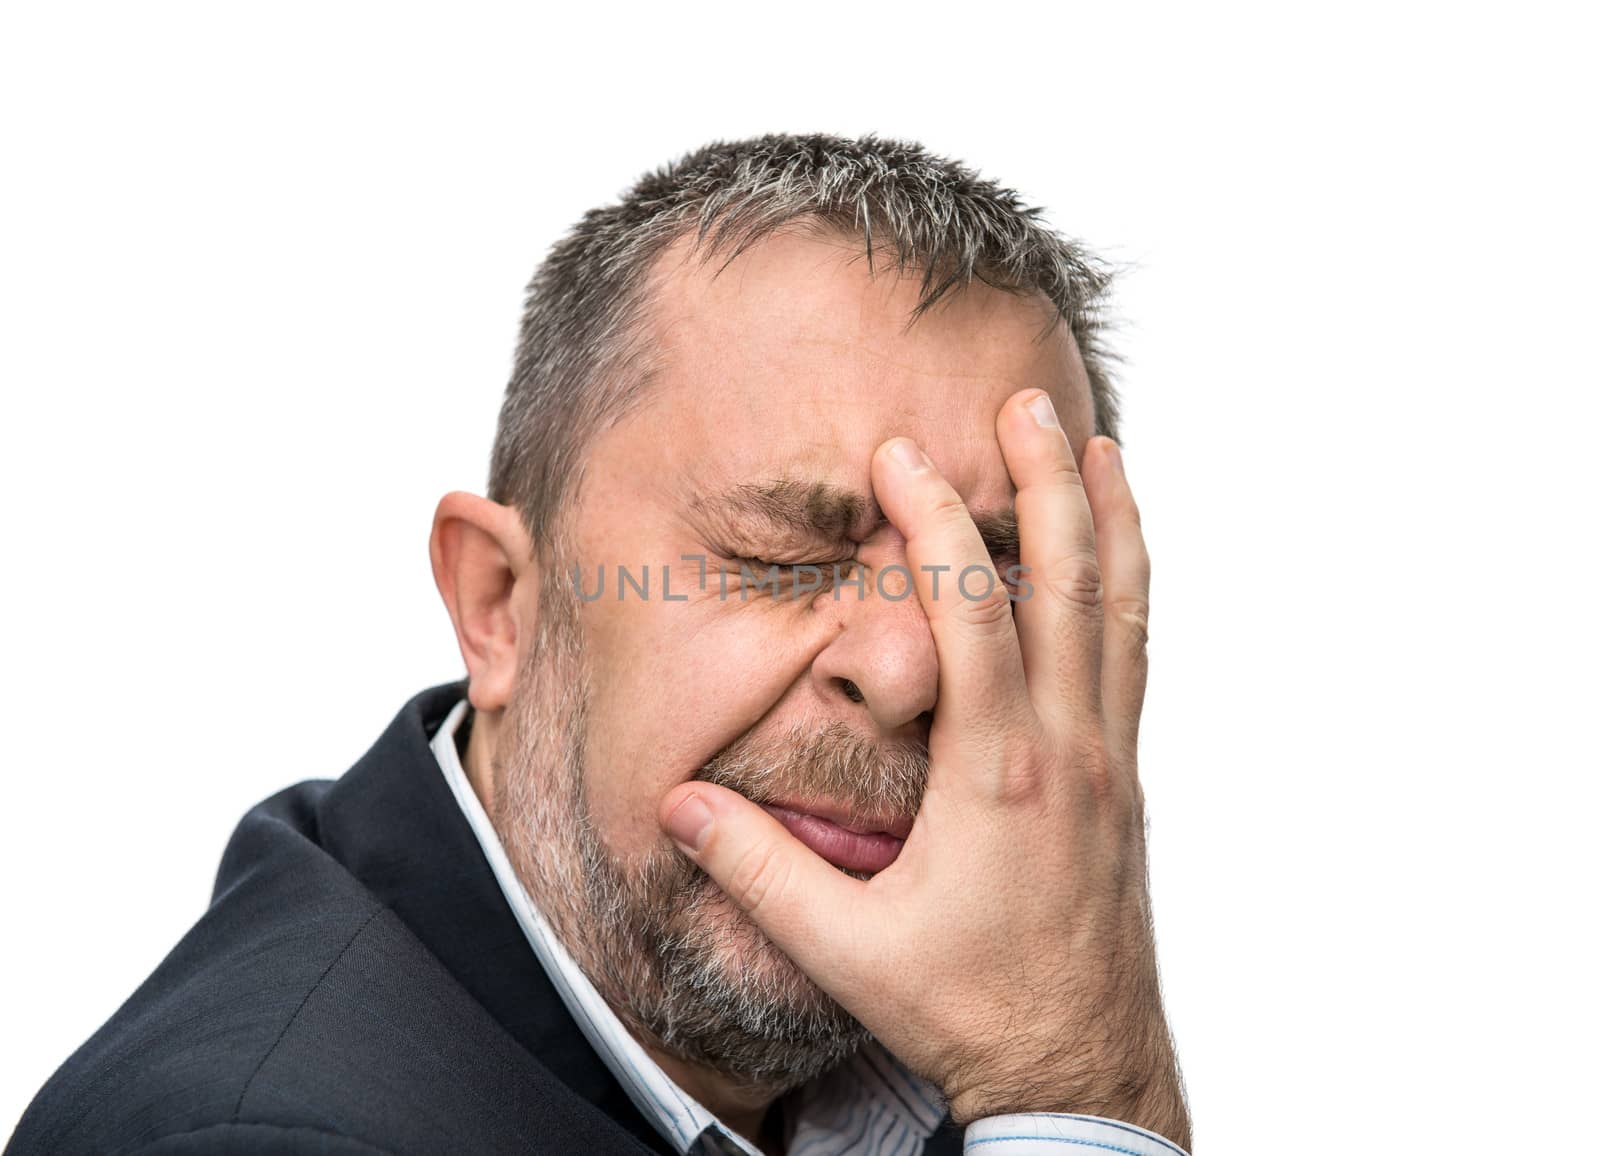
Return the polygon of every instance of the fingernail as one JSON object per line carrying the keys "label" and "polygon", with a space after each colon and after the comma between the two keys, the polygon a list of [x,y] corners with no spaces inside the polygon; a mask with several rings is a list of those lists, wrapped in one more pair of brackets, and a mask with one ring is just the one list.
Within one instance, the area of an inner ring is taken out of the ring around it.
{"label": "fingernail", "polygon": [[667,832],[674,840],[690,852],[698,852],[701,848],[713,822],[712,812],[699,795],[691,794],[676,806],[668,816],[665,824]]}
{"label": "fingernail", "polygon": [[1052,402],[1047,394],[1040,394],[1025,405],[1040,428],[1058,430],[1061,428]]}
{"label": "fingernail", "polygon": [[1107,453],[1111,464],[1119,477],[1125,476],[1123,462],[1120,447],[1115,441],[1107,439]]}
{"label": "fingernail", "polygon": [[891,456],[904,468],[910,471],[919,471],[926,468],[929,464],[928,459],[916,444],[910,440],[902,438],[894,442],[890,449]]}

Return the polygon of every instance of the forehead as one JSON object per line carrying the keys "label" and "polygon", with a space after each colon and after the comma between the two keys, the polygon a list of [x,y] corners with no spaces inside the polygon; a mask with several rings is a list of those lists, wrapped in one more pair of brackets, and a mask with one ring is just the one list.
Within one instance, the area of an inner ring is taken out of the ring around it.
{"label": "forehead", "polygon": [[1082,362],[1066,324],[1052,324],[1054,309],[1044,296],[1009,293],[978,283],[950,292],[913,323],[921,291],[921,271],[901,272],[881,257],[872,271],[859,238],[787,232],[759,242],[724,267],[720,256],[705,264],[680,241],[658,263],[651,319],[655,372],[642,404],[621,424],[654,445],[632,447],[629,453],[650,453],[687,498],[718,487],[779,478],[819,480],[867,492],[873,449],[895,435],[915,438],[969,502],[1003,503],[1010,490],[994,434],[994,419],[1006,397],[1032,386],[1049,390],[1076,449],[1092,434],[1092,403]]}

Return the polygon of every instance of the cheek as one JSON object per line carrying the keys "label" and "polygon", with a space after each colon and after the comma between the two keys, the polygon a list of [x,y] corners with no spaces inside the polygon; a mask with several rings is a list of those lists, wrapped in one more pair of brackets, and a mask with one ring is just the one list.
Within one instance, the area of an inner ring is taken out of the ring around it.
{"label": "cheek", "polygon": [[673,787],[692,778],[710,758],[764,719],[805,674],[825,635],[816,628],[804,607],[722,603],[714,599],[686,602],[598,601],[585,607],[585,644],[591,681],[586,758],[589,805],[602,839],[617,853],[628,858],[668,842],[655,819],[661,798]]}

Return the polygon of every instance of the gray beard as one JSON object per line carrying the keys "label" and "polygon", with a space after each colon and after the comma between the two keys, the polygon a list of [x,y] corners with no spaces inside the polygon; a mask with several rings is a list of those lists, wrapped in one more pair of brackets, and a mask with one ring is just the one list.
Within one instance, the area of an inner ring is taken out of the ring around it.
{"label": "gray beard", "polygon": [[[537,640],[519,677],[495,761],[494,826],[525,888],[559,938],[619,1018],[637,1036],[688,1062],[713,1068],[744,1089],[776,1096],[807,1082],[850,1057],[871,1034],[784,955],[701,870],[664,841],[634,864],[612,855],[594,824],[585,786],[587,718],[591,689],[578,631],[576,601],[553,581],[542,596]],[[718,755],[697,775],[765,803],[797,787],[870,811],[915,814],[927,778],[926,750],[882,753],[838,724],[807,735],[797,731],[778,747],[761,748],[742,739]]]}

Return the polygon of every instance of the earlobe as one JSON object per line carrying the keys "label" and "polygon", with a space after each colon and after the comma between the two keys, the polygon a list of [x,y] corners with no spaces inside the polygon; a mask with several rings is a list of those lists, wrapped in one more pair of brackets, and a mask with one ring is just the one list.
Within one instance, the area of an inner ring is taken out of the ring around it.
{"label": "earlobe", "polygon": [[510,699],[521,657],[522,644],[534,623],[525,620],[537,606],[537,571],[528,537],[516,510],[468,493],[453,492],[440,499],[430,538],[430,553],[435,581],[453,623],[469,679],[469,697],[475,710],[493,713],[503,708]]}

